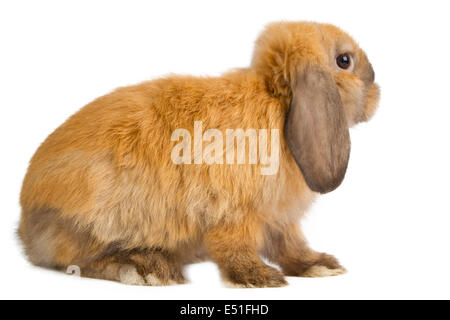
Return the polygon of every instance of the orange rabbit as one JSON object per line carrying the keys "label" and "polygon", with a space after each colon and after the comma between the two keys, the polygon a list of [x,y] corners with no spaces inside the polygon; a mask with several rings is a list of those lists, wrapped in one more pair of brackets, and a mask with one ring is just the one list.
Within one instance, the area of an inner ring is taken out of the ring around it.
{"label": "orange rabbit", "polygon": [[[300,22],[271,23],[258,38],[250,67],[229,72],[219,77],[171,76],[115,90],[85,106],[51,134],[33,156],[21,192],[22,213],[19,231],[27,256],[36,265],[64,270],[71,265],[79,266],[82,276],[112,280],[135,285],[164,285],[184,282],[182,266],[199,259],[210,258],[218,265],[225,280],[232,285],[244,287],[275,287],[287,284],[283,275],[312,277],[341,274],[345,271],[333,256],[316,252],[309,248],[302,234],[298,222],[317,194],[334,190],[344,178],[350,150],[349,127],[372,116],[378,104],[379,90],[374,81],[374,72],[365,54],[347,34],[332,25]],[[280,131],[279,168],[275,174],[267,175],[261,174],[262,163],[229,164],[225,163],[176,164],[170,156],[177,142],[170,138],[176,129],[183,128],[194,135],[194,121],[201,121],[204,129],[267,129]],[[265,264],[261,255],[279,265],[282,272]]]}

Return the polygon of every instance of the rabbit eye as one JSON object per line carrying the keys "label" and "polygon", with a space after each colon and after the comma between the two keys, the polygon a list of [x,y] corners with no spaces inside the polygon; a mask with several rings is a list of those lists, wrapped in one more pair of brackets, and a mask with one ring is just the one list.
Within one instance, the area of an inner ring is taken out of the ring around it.
{"label": "rabbit eye", "polygon": [[345,53],[346,54],[341,54],[336,58],[336,62],[339,68],[346,70],[347,69],[351,66],[351,58],[349,54]]}

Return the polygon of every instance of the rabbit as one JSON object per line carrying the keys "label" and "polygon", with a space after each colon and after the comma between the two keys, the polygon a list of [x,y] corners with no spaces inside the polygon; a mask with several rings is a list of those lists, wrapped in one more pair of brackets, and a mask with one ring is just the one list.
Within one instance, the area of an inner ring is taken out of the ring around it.
{"label": "rabbit", "polygon": [[[349,128],[372,117],[378,105],[380,92],[371,63],[352,38],[336,26],[312,22],[275,22],[267,25],[256,41],[250,67],[232,70],[217,77],[169,76],[118,89],[93,101],[74,114],[44,141],[31,159],[19,198],[22,210],[18,231],[26,255],[34,265],[64,271],[71,266],[77,266],[84,277],[117,281],[125,284],[157,286],[186,283],[182,266],[207,259],[217,264],[225,284],[237,287],[277,287],[288,285],[285,276],[316,277],[339,275],[346,271],[334,256],[312,250],[303,235],[299,221],[318,195],[333,191],[342,183],[347,167],[350,150]],[[222,132],[229,128],[279,130],[279,169],[269,176],[260,173],[263,163],[174,163],[171,154],[176,142],[171,137],[175,129],[184,128],[192,134],[195,121],[201,121],[204,129],[214,128]],[[278,268],[267,265],[263,258],[275,264]]]}

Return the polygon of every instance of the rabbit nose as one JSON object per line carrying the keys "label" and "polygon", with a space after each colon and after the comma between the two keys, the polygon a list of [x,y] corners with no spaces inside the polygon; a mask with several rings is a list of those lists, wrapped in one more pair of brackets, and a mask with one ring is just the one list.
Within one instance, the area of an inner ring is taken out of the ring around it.
{"label": "rabbit nose", "polygon": [[371,84],[374,82],[375,78],[375,73],[371,64],[369,64],[369,69],[367,78],[367,82]]}

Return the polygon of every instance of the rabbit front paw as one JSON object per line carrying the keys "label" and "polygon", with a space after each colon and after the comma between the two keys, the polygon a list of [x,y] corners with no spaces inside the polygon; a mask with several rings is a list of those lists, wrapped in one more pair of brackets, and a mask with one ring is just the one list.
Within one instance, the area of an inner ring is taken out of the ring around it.
{"label": "rabbit front paw", "polygon": [[230,287],[241,288],[252,288],[275,287],[280,287],[288,285],[283,274],[276,269],[265,265],[249,268],[244,269],[238,268],[231,268],[227,270],[225,275],[226,279],[225,280],[226,284]]}
{"label": "rabbit front paw", "polygon": [[339,264],[338,260],[333,256],[325,253],[321,253],[318,258],[313,261],[304,261],[300,259],[294,259],[295,263],[291,263],[283,268],[284,273],[289,276],[304,277],[322,277],[335,276],[340,275],[346,273],[346,269]]}

